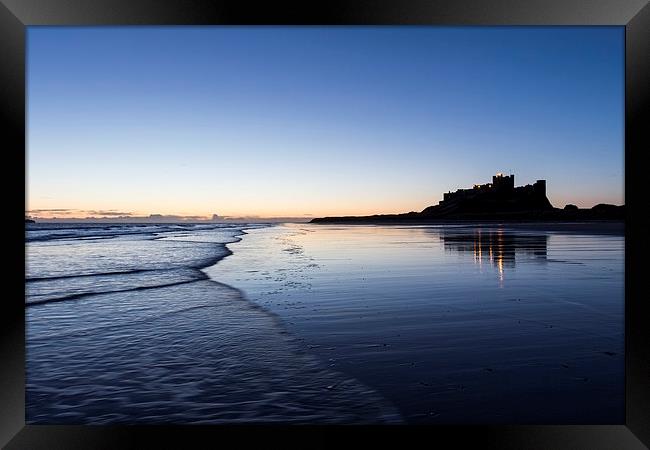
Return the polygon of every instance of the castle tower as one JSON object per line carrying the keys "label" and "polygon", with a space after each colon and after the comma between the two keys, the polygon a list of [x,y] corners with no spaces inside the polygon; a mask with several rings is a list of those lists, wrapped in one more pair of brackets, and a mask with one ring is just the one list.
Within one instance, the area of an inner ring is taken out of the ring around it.
{"label": "castle tower", "polygon": [[506,176],[500,173],[498,173],[492,177],[493,184],[492,182],[494,188],[499,191],[510,191],[514,189],[514,174],[508,175]]}
{"label": "castle tower", "polygon": [[533,185],[533,189],[536,195],[542,196],[546,196],[546,180],[537,180]]}

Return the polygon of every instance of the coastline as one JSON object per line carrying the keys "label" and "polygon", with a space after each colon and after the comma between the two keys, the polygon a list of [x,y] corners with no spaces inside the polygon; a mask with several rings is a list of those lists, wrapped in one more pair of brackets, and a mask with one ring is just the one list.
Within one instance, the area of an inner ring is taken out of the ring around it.
{"label": "coastline", "polygon": [[[26,363],[26,420],[32,424],[125,424],[168,423],[172,424],[231,423],[401,423],[400,412],[378,393],[354,378],[328,367],[288,332],[276,315],[248,299],[241,290],[208,277],[202,269],[216,265],[234,252],[227,245],[240,242],[250,227],[243,226],[226,242],[216,242],[210,233],[186,236],[151,236],[146,242],[180,241],[214,248],[218,255],[213,258],[189,259],[184,257],[172,262],[171,274],[179,270],[200,271],[201,278],[171,285],[148,286],[111,292],[96,291],[26,306],[28,359]],[[85,281],[99,274],[80,275]],[[42,245],[36,241],[27,245]],[[69,284],[74,277],[64,279]]]}
{"label": "coastline", "polygon": [[[543,377],[551,377],[561,393],[582,405],[584,415],[598,422],[618,415],[617,367],[624,353],[617,343],[618,302],[616,252],[625,223],[618,221],[576,222],[447,221],[431,224],[333,224],[323,227],[302,223],[269,226],[241,225],[224,233],[207,230],[139,234],[123,239],[90,240],[85,233],[75,245],[49,245],[33,240],[27,245],[59,250],[53,262],[37,252],[49,268],[31,283],[49,285],[58,273],[59,288],[93,290],[85,294],[26,308],[28,324],[28,419],[30,423],[239,423],[456,423],[460,421],[547,420],[554,404],[544,394],[534,398],[542,408],[536,413],[527,410],[517,399]],[[65,263],[76,247],[87,255],[110,254],[114,265],[125,255],[147,254],[146,260],[133,262],[139,271],[98,273],[110,266],[90,264],[70,269]],[[482,390],[502,399],[501,406],[486,410],[475,393]],[[196,280],[168,285],[143,286],[142,281],[171,283],[182,272]],[[609,400],[590,400],[587,393],[592,385],[609,393]],[[138,288],[109,292],[110,278]],[[500,381],[518,379],[513,392],[502,390]],[[101,392],[114,392],[124,400],[115,404]],[[558,291],[547,282],[564,279]],[[593,253],[574,252],[576,243]],[[455,405],[474,405],[470,414]],[[602,407],[613,408],[610,416],[600,412]],[[467,324],[471,323],[474,337],[467,335]],[[572,420],[566,410],[561,420]],[[66,291],[53,289],[58,297]]]}
{"label": "coastline", "polygon": [[[347,373],[328,367],[327,361],[318,354],[310,351],[310,346],[290,332],[283,318],[277,313],[265,306],[248,297],[243,290],[233,285],[222,282],[212,276],[207,270],[216,267],[229,256],[235,255],[235,251],[228,246],[242,242],[244,236],[250,234],[245,230],[255,230],[260,228],[248,228],[242,227],[240,234],[236,235],[237,240],[223,245],[227,253],[213,263],[199,269],[210,283],[235,291],[241,300],[246,302],[247,306],[253,310],[259,311],[271,319],[274,325],[279,331],[286,343],[292,347],[292,351],[295,356],[303,359],[306,365],[318,368],[325,373],[341,379],[337,382],[324,387],[327,391],[346,386],[350,390],[358,389],[364,391],[364,395],[374,406],[380,409],[379,421],[369,421],[362,419],[348,424],[376,424],[380,423],[393,424],[400,424],[406,422],[399,410],[385,397],[375,389],[365,384],[360,380]],[[264,228],[270,228],[283,224],[267,224]],[[332,422],[339,422],[339,419]]]}
{"label": "coastline", "polygon": [[314,225],[325,225],[368,226],[368,225],[393,227],[398,226],[446,226],[500,228],[540,231],[576,233],[602,235],[625,235],[625,220],[575,221],[550,221],[522,220],[514,221],[492,220],[423,220],[403,221],[399,220],[391,221],[356,220],[344,221],[332,220],[320,222],[310,222]]}

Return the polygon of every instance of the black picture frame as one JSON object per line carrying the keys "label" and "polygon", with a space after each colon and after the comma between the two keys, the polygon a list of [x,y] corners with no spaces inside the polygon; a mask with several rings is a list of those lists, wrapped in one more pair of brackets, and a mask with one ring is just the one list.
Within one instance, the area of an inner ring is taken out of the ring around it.
{"label": "black picture frame", "polygon": [[[524,0],[366,1],[263,2],[191,0],[0,0],[0,94],[2,101],[5,171],[3,179],[7,212],[4,222],[10,227],[6,242],[11,258],[6,272],[6,284],[12,288],[2,302],[0,337],[0,443],[8,449],[145,447],[154,442],[163,443],[164,448],[190,448],[200,440],[210,447],[225,444],[224,437],[237,437],[239,446],[261,437],[263,445],[295,442],[305,446],[321,445],[342,430],[347,434],[361,432],[364,439],[400,446],[415,431],[426,444],[508,449],[540,448],[636,449],[650,445],[650,351],[649,318],[643,271],[644,259],[650,249],[648,233],[650,228],[644,207],[650,205],[641,157],[650,147],[648,140],[648,101],[650,62],[650,7],[646,0]],[[626,290],[625,295],[626,420],[624,424],[602,425],[572,425],[377,427],[294,427],[279,440],[279,432],[286,431],[286,427],[237,427],[209,426],[146,427],[48,426],[25,425],[24,370],[25,357],[24,318],[24,278],[25,248],[18,236],[24,233],[25,195],[19,200],[21,173],[25,174],[26,139],[25,128],[25,78],[26,26],[38,25],[187,25],[191,24],[368,25],[391,24],[452,25],[625,25],[626,64],[625,111]],[[305,433],[318,434],[318,438],[304,441]]]}

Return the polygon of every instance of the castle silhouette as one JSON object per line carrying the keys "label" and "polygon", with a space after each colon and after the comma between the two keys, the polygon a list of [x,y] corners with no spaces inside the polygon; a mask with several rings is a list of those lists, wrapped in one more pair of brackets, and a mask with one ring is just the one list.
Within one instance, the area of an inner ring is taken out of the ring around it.
{"label": "castle silhouette", "polygon": [[492,183],[476,184],[470,189],[461,189],[443,194],[443,200],[437,205],[429,207],[422,211],[422,214],[442,216],[462,213],[470,214],[501,213],[523,211],[541,211],[554,209],[546,195],[546,180],[538,180],[532,185],[527,185],[518,187],[514,187],[514,174],[506,175],[499,173],[492,177]]}
{"label": "castle silhouette", "polygon": [[311,223],[373,223],[396,222],[427,222],[443,220],[581,220],[622,220],[624,216],[624,206],[600,204],[590,209],[581,209],[573,205],[566,205],[564,209],[555,208],[546,197],[546,180],[540,179],[533,184],[515,187],[514,182],[514,174],[506,175],[498,173],[492,177],[492,183],[476,184],[471,188],[444,193],[443,198],[437,205],[430,206],[419,212],[365,216],[326,217],[312,219]]}

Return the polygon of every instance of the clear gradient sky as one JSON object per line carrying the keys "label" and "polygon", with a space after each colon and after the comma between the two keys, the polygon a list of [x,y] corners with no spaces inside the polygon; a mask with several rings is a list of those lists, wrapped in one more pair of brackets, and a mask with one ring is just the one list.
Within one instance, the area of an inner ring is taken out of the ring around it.
{"label": "clear gradient sky", "polygon": [[624,29],[620,27],[32,27],[28,29],[28,87],[27,214],[39,217],[128,213],[134,215],[165,214],[196,216],[325,216],[419,211],[441,200],[443,192],[490,181],[495,172],[514,173],[516,186],[546,178],[549,200],[559,208],[570,202],[584,208],[600,203],[624,204]]}

